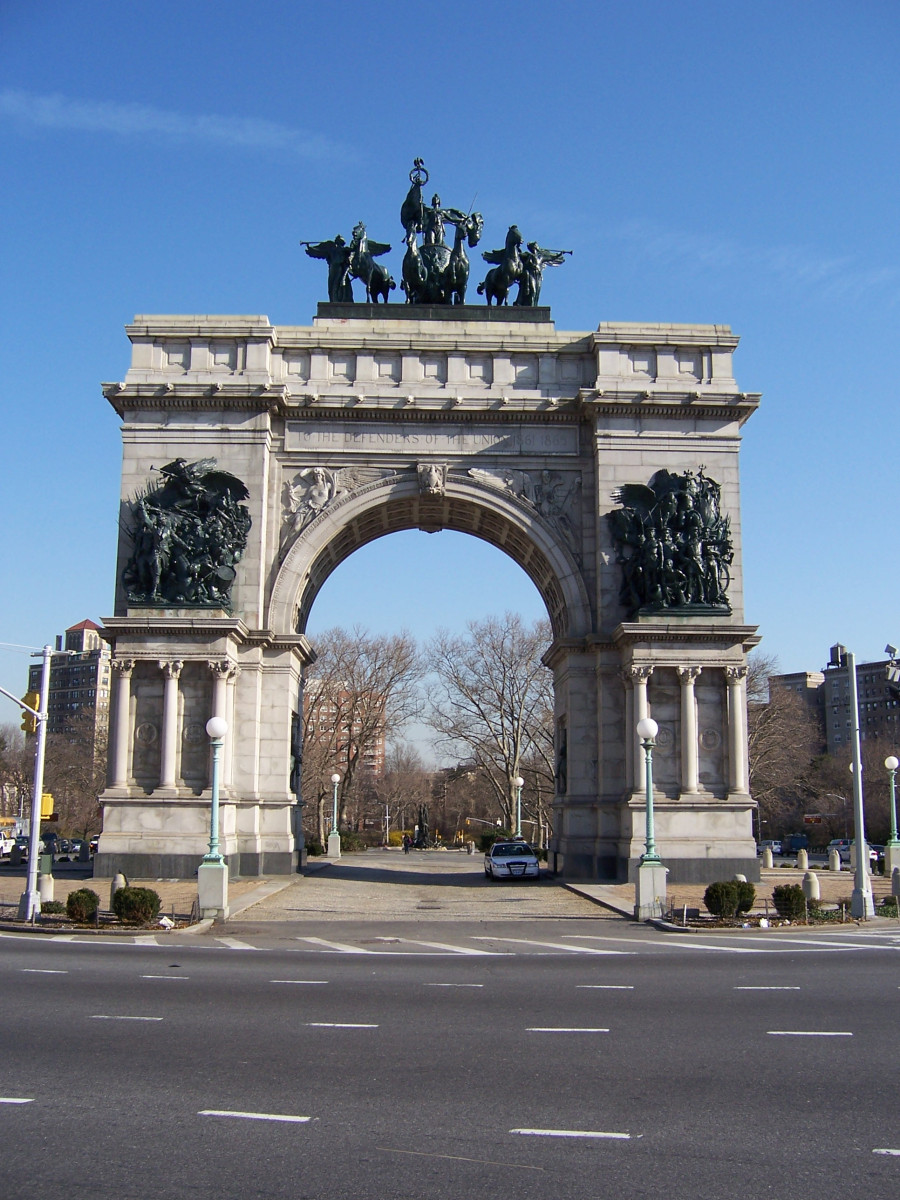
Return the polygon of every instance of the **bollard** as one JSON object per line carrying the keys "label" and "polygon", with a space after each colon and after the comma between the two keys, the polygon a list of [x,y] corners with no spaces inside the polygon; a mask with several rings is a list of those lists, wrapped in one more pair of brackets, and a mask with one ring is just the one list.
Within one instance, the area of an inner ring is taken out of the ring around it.
{"label": "bollard", "polygon": [[734,882],[739,882],[743,883],[747,882],[746,875],[742,874],[736,874],[732,877]]}
{"label": "bollard", "polygon": [[891,876],[891,895],[900,899],[900,867],[894,867]]}
{"label": "bollard", "polygon": [[766,847],[763,852],[762,861],[762,865],[764,869],[773,869],[773,855],[770,847]]}
{"label": "bollard", "polygon": [[109,902],[110,911],[113,911],[113,900],[116,892],[121,888],[129,886],[126,876],[120,872],[113,877],[110,890],[110,904]]}
{"label": "bollard", "polygon": [[820,899],[820,887],[817,875],[814,872],[807,870],[802,881],[802,887],[805,898],[807,902]]}
{"label": "bollard", "polygon": [[839,872],[842,866],[839,851],[836,849],[832,849],[829,853],[829,859],[828,870],[834,872]]}
{"label": "bollard", "polygon": [[808,871],[809,868],[808,853],[806,849],[800,849],[797,853],[797,861],[796,863],[797,869]]}

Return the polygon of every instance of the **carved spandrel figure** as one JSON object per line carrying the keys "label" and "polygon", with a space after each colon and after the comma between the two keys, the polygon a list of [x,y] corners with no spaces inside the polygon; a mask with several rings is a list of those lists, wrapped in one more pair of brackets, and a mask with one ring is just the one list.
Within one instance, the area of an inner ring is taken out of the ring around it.
{"label": "carved spandrel figure", "polygon": [[164,482],[146,492],[131,504],[131,525],[126,529],[135,546],[121,576],[130,602],[168,607],[180,605],[212,605],[228,607],[236,565],[245,550],[251,522],[249,510],[238,502],[249,497],[244,483],[227,472],[215,470],[216,460],[211,458],[190,463],[180,457],[159,469]]}
{"label": "carved spandrel figure", "polygon": [[517,297],[513,305],[534,307],[539,305],[543,274],[545,266],[562,266],[566,255],[571,255],[571,251],[554,251],[540,247],[536,242],[529,242],[526,249],[521,256],[522,264]]}
{"label": "carved spandrel figure", "polygon": [[700,609],[730,612],[727,596],[733,552],[729,518],[721,515],[719,484],[705,476],[702,467],[695,476],[690,470],[679,477],[665,470],[657,472],[648,485],[627,484],[612,495],[623,507],[606,514],[622,571],[621,603],[632,612],[638,609]]}
{"label": "carved spandrel figure", "polygon": [[340,234],[333,239],[315,243],[302,241],[299,244],[305,247],[307,255],[313,258],[328,262],[328,289],[329,301],[333,303],[350,303],[354,301],[351,279],[351,249]]}

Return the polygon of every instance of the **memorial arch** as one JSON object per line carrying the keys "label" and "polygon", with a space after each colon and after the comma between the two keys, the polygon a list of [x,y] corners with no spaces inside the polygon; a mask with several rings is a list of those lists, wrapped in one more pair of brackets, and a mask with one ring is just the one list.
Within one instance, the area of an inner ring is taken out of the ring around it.
{"label": "memorial arch", "polygon": [[[262,316],[138,316],[128,328],[133,360],[124,381],[104,385],[104,394],[123,422],[122,518],[115,614],[104,621],[116,677],[98,873],[192,876],[207,846],[209,811],[208,716],[227,718],[221,797],[221,846],[235,875],[285,873],[298,869],[296,802],[289,780],[292,718],[298,713],[304,670],[316,654],[305,633],[311,604],[328,575],[355,549],[397,530],[460,530],[499,546],[527,572],[545,601],[554,636],[545,659],[555,674],[558,777],[549,865],[566,877],[628,879],[644,849],[645,775],[635,722],[650,712],[660,725],[655,764],[656,840],[673,882],[757,874],[747,767],[746,654],[759,639],[743,617],[739,489],[740,430],[760,398],[739,390],[731,369],[737,340],[726,326],[603,323],[590,331],[558,332],[547,308],[328,303],[309,326],[273,326]],[[207,526],[227,531],[211,551]]]}

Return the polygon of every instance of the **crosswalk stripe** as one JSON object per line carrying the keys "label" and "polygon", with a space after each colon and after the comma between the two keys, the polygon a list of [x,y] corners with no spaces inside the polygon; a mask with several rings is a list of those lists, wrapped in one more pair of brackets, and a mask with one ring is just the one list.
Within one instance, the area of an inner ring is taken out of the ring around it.
{"label": "crosswalk stripe", "polygon": [[635,952],[601,949],[578,946],[573,946],[563,943],[527,939],[480,936],[473,940],[512,943],[551,949],[563,950],[573,953],[607,956],[612,955],[630,955]]}
{"label": "crosswalk stripe", "polygon": [[494,956],[491,951],[452,945],[440,942],[435,942],[413,939],[398,939],[407,944],[418,945],[434,949],[443,950],[455,954],[474,956]]}
{"label": "crosswalk stripe", "polygon": [[254,946],[237,938],[218,936],[215,940],[230,949],[239,950],[250,950],[255,951],[260,949],[260,947]]}

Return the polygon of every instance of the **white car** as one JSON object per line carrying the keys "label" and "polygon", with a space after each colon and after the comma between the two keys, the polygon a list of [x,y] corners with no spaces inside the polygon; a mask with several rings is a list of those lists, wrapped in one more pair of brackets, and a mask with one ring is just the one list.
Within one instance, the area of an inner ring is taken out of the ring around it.
{"label": "white car", "polygon": [[508,879],[527,878],[538,879],[540,875],[539,861],[533,848],[524,841],[495,842],[485,855],[484,864],[485,875],[490,879]]}

